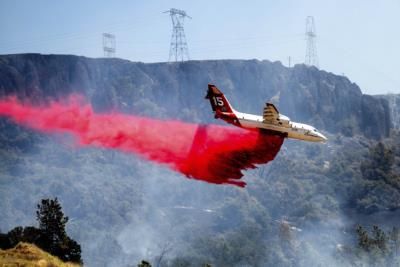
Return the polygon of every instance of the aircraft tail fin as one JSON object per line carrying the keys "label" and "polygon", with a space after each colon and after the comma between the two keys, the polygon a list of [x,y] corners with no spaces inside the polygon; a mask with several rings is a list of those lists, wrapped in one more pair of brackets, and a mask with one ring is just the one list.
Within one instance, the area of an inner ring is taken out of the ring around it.
{"label": "aircraft tail fin", "polygon": [[224,95],[215,85],[209,84],[208,85],[208,89],[207,94],[205,98],[210,100],[211,105],[214,112],[223,112],[234,113],[234,111],[229,102]]}

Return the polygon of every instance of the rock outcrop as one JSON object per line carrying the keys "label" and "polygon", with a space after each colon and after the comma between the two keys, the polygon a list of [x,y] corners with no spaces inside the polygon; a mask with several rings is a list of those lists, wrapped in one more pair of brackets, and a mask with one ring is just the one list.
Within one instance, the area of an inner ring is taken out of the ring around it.
{"label": "rock outcrop", "polygon": [[159,63],[147,64],[117,59],[95,59],[73,56],[29,54],[0,56],[0,95],[16,94],[23,97],[38,99],[45,97],[58,97],[73,93],[83,94],[100,110],[118,109],[124,111],[160,117],[170,117],[199,122],[211,121],[212,117],[208,105],[204,98],[207,83],[214,83],[224,92],[236,108],[244,112],[260,114],[266,101],[275,102],[283,114],[287,114],[294,120],[312,124],[319,128],[332,133],[341,133],[347,136],[358,134],[377,139],[388,135],[391,127],[390,112],[387,101],[362,94],[359,87],[346,78],[303,65],[287,68],[278,62],[250,60],[230,60],[192,61],[180,63]]}

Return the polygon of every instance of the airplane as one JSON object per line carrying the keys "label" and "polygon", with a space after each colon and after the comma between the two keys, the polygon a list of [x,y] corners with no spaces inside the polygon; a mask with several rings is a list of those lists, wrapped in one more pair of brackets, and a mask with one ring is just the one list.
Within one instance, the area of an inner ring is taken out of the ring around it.
{"label": "airplane", "polygon": [[271,132],[289,138],[313,142],[324,142],[328,139],[313,126],[301,123],[291,121],[290,118],[284,115],[280,114],[274,104],[268,102],[264,108],[263,116],[261,116],[239,112],[232,108],[229,102],[222,92],[214,85],[208,83],[208,89],[206,97],[210,102],[216,119],[221,119],[238,127],[249,129],[259,129],[263,131]]}

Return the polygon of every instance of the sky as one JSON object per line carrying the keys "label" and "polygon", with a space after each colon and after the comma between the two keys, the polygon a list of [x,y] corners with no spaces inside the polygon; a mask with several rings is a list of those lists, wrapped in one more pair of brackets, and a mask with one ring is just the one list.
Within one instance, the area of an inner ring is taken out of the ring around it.
{"label": "sky", "polygon": [[359,85],[363,92],[369,94],[400,93],[400,78],[398,67],[400,60],[400,0],[335,0],[279,0],[234,1],[230,0],[204,0],[200,1],[180,0],[165,1],[159,0],[118,0],[114,1],[92,0],[81,1],[75,0],[64,1],[44,0],[0,0],[0,54],[30,53],[55,54],[71,54],[92,57],[103,57],[102,32],[113,33],[116,37],[116,57],[133,61],[150,62],[168,62],[172,25],[169,14],[163,12],[173,8],[184,10],[193,19],[186,19],[184,27],[190,58],[194,60],[217,59],[252,59],[278,61],[287,66],[291,57],[291,65],[303,63],[305,59],[306,43],[305,35],[306,17],[313,15],[317,34],[316,43],[319,65],[320,69],[340,75],[344,75]]}

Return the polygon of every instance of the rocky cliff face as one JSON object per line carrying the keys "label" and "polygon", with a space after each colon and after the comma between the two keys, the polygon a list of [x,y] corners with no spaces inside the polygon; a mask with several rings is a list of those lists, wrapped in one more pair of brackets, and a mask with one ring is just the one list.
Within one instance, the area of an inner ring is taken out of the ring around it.
{"label": "rocky cliff face", "polygon": [[287,68],[277,62],[246,60],[194,61],[180,63],[162,63],[146,64],[117,59],[92,59],[74,56],[25,54],[0,56],[0,95],[15,94],[40,100],[43,96],[58,97],[75,92],[83,94],[100,110],[115,108],[125,111],[160,117],[176,117],[190,121],[203,122],[212,120],[210,108],[204,98],[207,83],[214,83],[226,94],[235,108],[244,112],[260,114],[266,101],[275,102],[282,113],[288,115],[294,120],[312,124],[330,133],[341,133],[348,136],[360,134],[377,139],[388,135],[391,127],[389,108],[386,99],[379,99],[362,94],[358,86],[344,77],[302,65],[297,65],[293,68]]}
{"label": "rocky cliff face", "polygon": [[378,99],[383,99],[387,101],[388,101],[391,120],[393,128],[398,129],[400,129],[400,94],[389,94],[385,95],[380,95],[374,96]]}
{"label": "rocky cliff face", "polygon": [[[57,196],[70,219],[68,233],[82,245],[84,263],[90,266],[128,266],[144,258],[156,261],[171,245],[173,249],[166,258],[194,259],[197,267],[210,260],[213,266],[285,266],[294,261],[303,266],[336,264],[326,254],[338,255],[334,245],[353,238],[344,229],[342,222],[349,222],[348,226],[381,224],[390,228],[398,222],[398,212],[391,212],[398,207],[398,188],[385,181],[365,180],[360,166],[363,162],[370,163],[369,154],[370,141],[362,136],[378,138],[386,136],[391,128],[388,101],[362,94],[358,86],[343,77],[300,65],[288,69],[279,63],[252,60],[194,61],[176,64],[159,63],[151,64],[136,63],[118,59],[90,59],[81,57],[29,54],[0,56],[0,96],[15,94],[43,101],[43,97],[60,97],[76,92],[84,95],[101,111],[114,109],[162,118],[178,118],[194,122],[214,121],[209,103],[204,99],[207,83],[214,83],[225,92],[234,106],[244,112],[261,114],[265,101],[274,101],[283,113],[298,121],[308,122],[332,133],[361,136],[353,138],[338,136],[329,139],[328,145],[287,141],[274,162],[246,172],[248,186],[245,190],[234,187],[217,186],[190,180],[165,168],[141,160],[129,154],[95,148],[71,149],[69,137],[43,135],[0,119],[0,209],[0,228],[7,231],[18,225],[33,225],[35,205],[40,199]],[[281,218],[287,218],[303,231],[294,234],[304,248],[296,254],[281,241],[280,227],[276,222]],[[378,221],[359,216],[361,212],[369,211],[371,206],[388,214],[377,213]],[[393,166],[399,166],[398,137],[391,146],[396,156]],[[219,264],[217,257],[232,261]]]}

